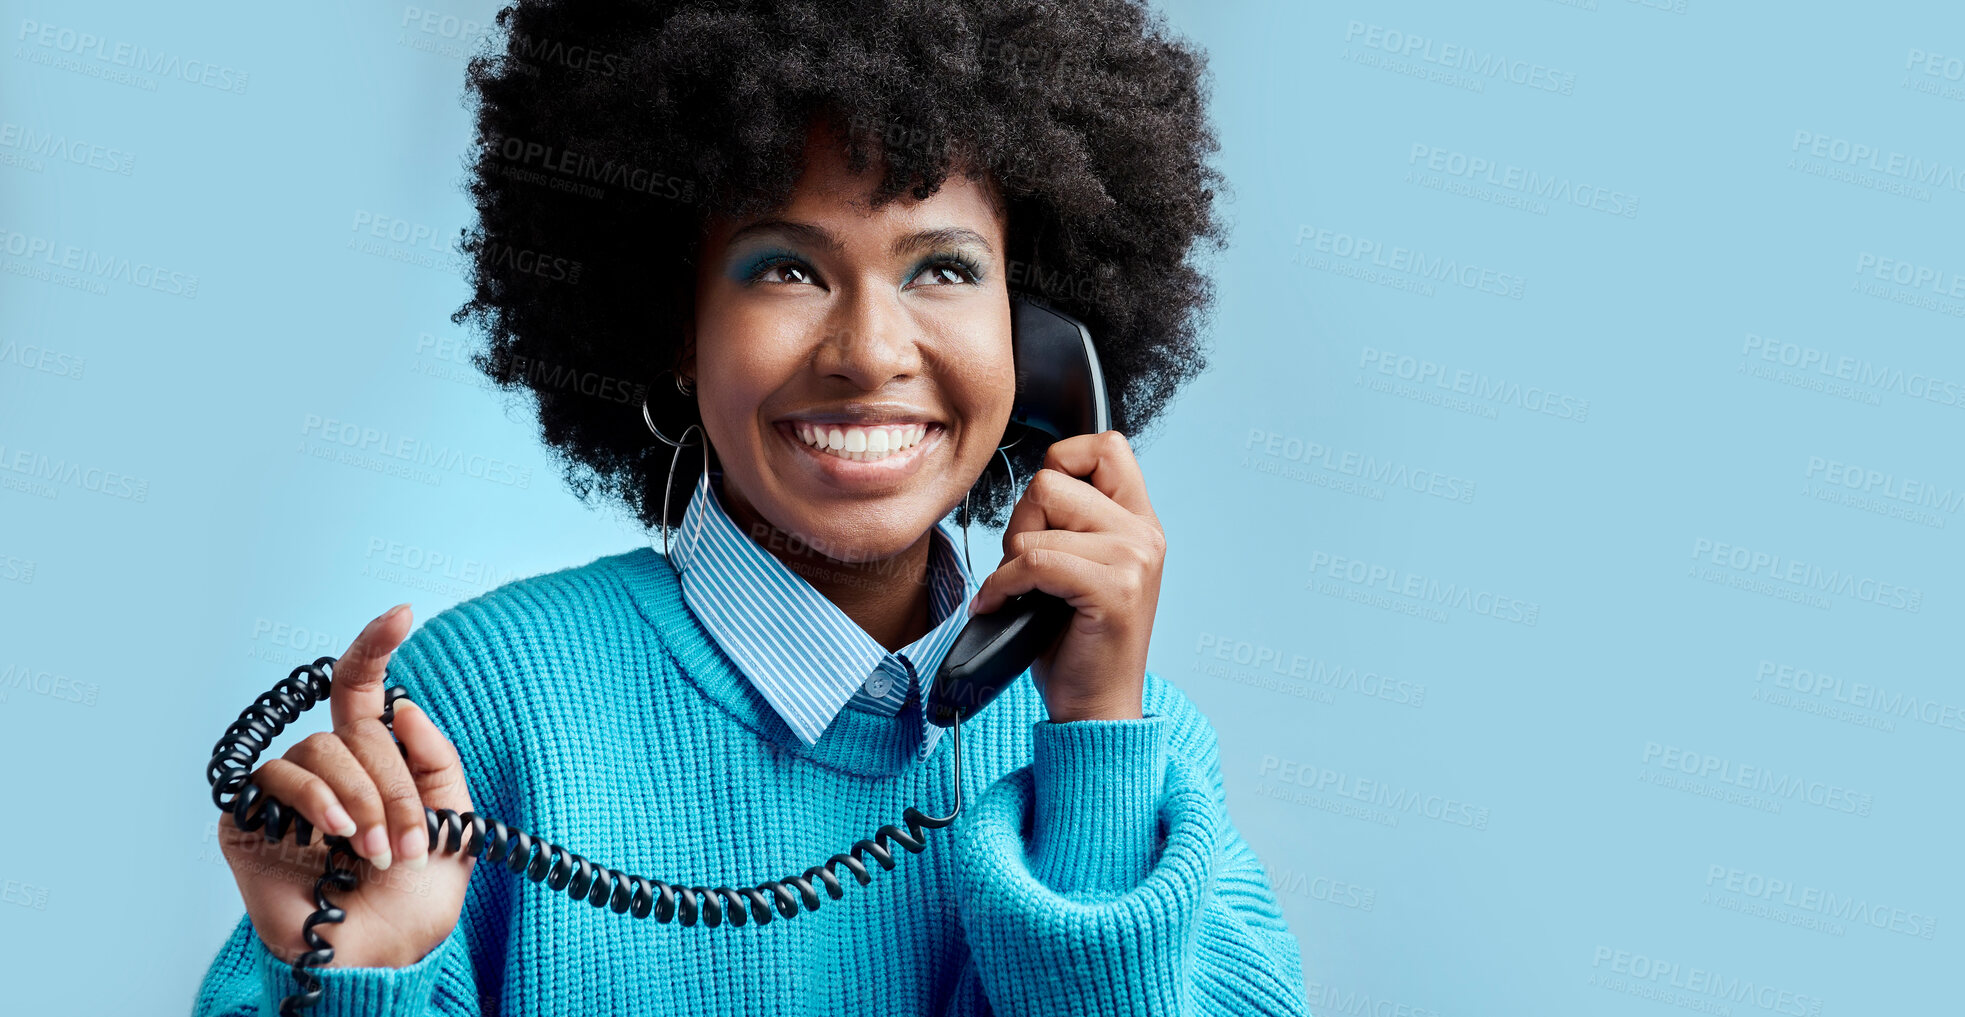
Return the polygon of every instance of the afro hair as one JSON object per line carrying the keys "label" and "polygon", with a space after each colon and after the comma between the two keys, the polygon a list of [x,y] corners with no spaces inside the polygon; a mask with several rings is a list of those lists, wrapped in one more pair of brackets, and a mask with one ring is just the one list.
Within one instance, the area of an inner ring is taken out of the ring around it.
{"label": "afro hair", "polygon": [[[474,293],[452,318],[483,334],[475,365],[503,390],[533,396],[542,433],[579,497],[618,497],[651,529],[665,517],[662,490],[674,470],[667,520],[680,521],[703,461],[654,440],[643,421],[643,406],[670,437],[699,417],[666,374],[684,360],[697,254],[712,215],[743,217],[782,206],[796,184],[809,128],[828,124],[844,140],[851,169],[881,168],[872,203],[932,196],[952,173],[993,177],[1007,212],[1009,286],[1085,321],[1096,342],[1117,429],[1138,440],[1182,385],[1204,370],[1213,284],[1189,256],[1227,243],[1213,199],[1224,183],[1206,160],[1219,146],[1205,112],[1206,59],[1135,0],[520,0],[497,14],[498,31],[468,67],[467,95],[475,114],[476,140],[466,165],[479,221],[460,238]],[[986,469],[971,491],[974,519],[1001,526],[1017,494],[1006,471]],[[1039,468],[1048,444],[1021,440],[1008,450],[1019,478]]]}

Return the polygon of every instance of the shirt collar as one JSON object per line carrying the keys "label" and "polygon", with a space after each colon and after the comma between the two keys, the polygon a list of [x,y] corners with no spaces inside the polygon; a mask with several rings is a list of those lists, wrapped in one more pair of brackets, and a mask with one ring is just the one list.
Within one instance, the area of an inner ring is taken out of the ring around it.
{"label": "shirt collar", "polygon": [[814,744],[882,662],[912,667],[921,691],[912,707],[924,716],[922,757],[932,751],[942,729],[925,721],[925,704],[935,673],[967,619],[966,602],[977,587],[955,545],[959,531],[947,518],[936,523],[930,549],[931,617],[939,620],[924,636],[891,654],[808,582],[744,533],[722,508],[709,471],[701,474],[668,555],[679,574],[685,602],[717,643],[806,745]]}

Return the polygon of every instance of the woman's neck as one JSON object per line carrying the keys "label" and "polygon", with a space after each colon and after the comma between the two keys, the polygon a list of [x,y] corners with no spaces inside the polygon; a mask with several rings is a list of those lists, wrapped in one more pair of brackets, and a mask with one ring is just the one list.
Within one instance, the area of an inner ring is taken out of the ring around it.
{"label": "woman's neck", "polygon": [[932,628],[929,570],[933,535],[932,528],[909,547],[889,558],[863,562],[838,561],[815,550],[808,542],[773,526],[739,498],[723,498],[719,489],[719,500],[729,517],[746,536],[810,584],[888,651],[895,651],[919,639]]}

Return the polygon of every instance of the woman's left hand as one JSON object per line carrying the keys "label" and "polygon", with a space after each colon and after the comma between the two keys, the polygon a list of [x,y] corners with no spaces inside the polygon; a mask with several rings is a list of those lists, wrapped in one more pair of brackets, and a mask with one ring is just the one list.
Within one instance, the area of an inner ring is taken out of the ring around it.
{"label": "woman's left hand", "polygon": [[1149,502],[1142,474],[1124,434],[1111,430],[1056,441],[1010,515],[1004,538],[1005,561],[981,584],[970,613],[994,612],[1010,597],[1034,589],[1058,596],[1077,610],[1062,639],[1032,665],[1032,673],[1052,721],[1140,718],[1148,647],[1157,605],[1165,548],[1164,534]]}

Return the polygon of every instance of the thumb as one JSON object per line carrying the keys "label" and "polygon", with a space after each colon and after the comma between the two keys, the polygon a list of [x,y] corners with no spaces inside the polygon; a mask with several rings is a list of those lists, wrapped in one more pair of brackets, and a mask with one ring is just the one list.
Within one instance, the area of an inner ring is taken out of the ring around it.
{"label": "thumb", "polygon": [[412,621],[409,604],[403,603],[371,621],[356,637],[334,665],[330,700],[334,729],[339,733],[370,722],[381,715],[384,709],[387,666],[394,651],[407,637]]}
{"label": "thumb", "polygon": [[473,810],[460,758],[455,748],[423,710],[410,700],[404,699],[395,704],[393,731],[404,747],[407,764],[424,805],[434,809],[449,809],[461,814]]}

